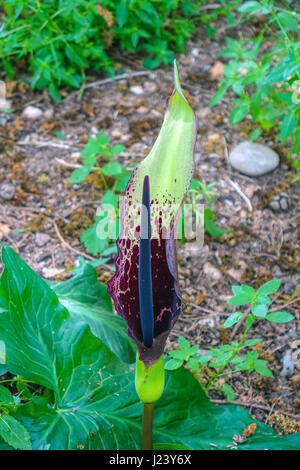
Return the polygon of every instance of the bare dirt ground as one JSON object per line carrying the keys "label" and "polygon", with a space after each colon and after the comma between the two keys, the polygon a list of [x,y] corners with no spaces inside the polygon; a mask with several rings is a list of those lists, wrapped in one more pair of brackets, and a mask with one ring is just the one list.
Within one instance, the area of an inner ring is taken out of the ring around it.
{"label": "bare dirt ground", "polygon": [[[196,165],[195,178],[216,183],[215,190],[220,194],[214,201],[213,209],[218,227],[233,229],[218,239],[205,235],[204,247],[186,244],[178,248],[180,284],[187,307],[171,334],[167,348],[175,347],[178,337],[183,335],[204,352],[223,343],[240,337],[242,328],[220,329],[230,312],[225,303],[231,296],[231,286],[243,283],[256,287],[273,278],[282,278],[282,284],[274,304],[274,310],[285,309],[296,316],[296,321],[285,325],[265,324],[260,321],[251,336],[264,339],[257,349],[261,358],[268,359],[274,378],[262,378],[255,373],[248,375],[239,374],[228,380],[236,392],[236,402],[245,406],[255,418],[271,424],[281,433],[300,432],[300,316],[299,312],[300,280],[299,266],[300,244],[297,211],[300,195],[299,185],[291,184],[293,173],[284,147],[274,143],[276,137],[271,133],[265,134],[260,141],[278,152],[282,161],[275,171],[261,177],[249,178],[231,169],[228,160],[228,152],[238,143],[248,138],[253,129],[250,119],[231,129],[228,118],[231,107],[232,96],[228,93],[219,106],[209,109],[209,103],[222,75],[222,64],[217,55],[224,45],[224,36],[220,34],[216,41],[209,40],[201,31],[187,46],[187,53],[177,58],[183,88],[198,118],[198,135],[195,157]],[[166,99],[173,87],[172,67],[156,69],[142,76],[132,77],[131,73],[142,69],[141,61],[125,55],[118,59],[129,76],[125,79],[100,85],[95,83],[100,77],[88,76],[88,82],[92,84],[78,100],[78,92],[62,91],[62,102],[54,102],[46,92],[32,91],[23,84],[7,82],[7,94],[14,112],[10,114],[0,114],[0,186],[4,183],[12,185],[13,196],[9,201],[0,197],[0,241],[9,245],[41,276],[47,279],[65,280],[70,276],[69,268],[74,265],[79,255],[92,260],[79,240],[80,234],[91,225],[104,190],[98,176],[91,176],[80,185],[68,185],[68,179],[73,169],[80,163],[79,154],[89,136],[103,129],[113,144],[120,143],[126,147],[120,158],[127,167],[141,160],[149,152],[159,131],[164,113]],[[273,211],[269,205],[271,199],[283,193],[287,195],[289,204],[283,210]],[[110,278],[114,269],[114,257],[108,263],[97,268],[102,283]],[[25,119],[21,112],[30,104],[41,109],[43,114],[36,120]],[[209,394],[217,403],[226,402],[223,394],[217,390]],[[141,85],[142,93],[138,96],[129,89],[134,85]],[[57,130],[65,136],[65,141],[57,138]]]}

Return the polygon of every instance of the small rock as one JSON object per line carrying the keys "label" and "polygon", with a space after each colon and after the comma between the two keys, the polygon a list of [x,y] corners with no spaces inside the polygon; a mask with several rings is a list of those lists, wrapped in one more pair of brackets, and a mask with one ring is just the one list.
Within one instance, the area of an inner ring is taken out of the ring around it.
{"label": "small rock", "polygon": [[289,352],[291,351],[287,351],[284,355],[281,362],[282,362],[283,366],[281,371],[280,374],[282,376],[286,376],[290,374],[293,371],[294,367],[291,353]]}
{"label": "small rock", "polygon": [[113,137],[117,139],[122,137],[122,133],[117,129],[113,129],[111,133],[112,137]]}
{"label": "small rock", "polygon": [[11,102],[5,99],[1,98],[1,93],[0,96],[0,108],[6,109],[10,109],[11,107]]}
{"label": "small rock", "polygon": [[36,233],[35,240],[35,242],[38,247],[42,247],[48,243],[50,239],[50,236],[44,233]]}
{"label": "small rock", "polygon": [[255,191],[259,189],[259,187],[254,185],[249,185],[249,186],[245,188],[245,195],[249,198],[247,199],[251,199],[253,196],[255,192]]}
{"label": "small rock", "polygon": [[64,271],[64,269],[50,268],[45,267],[42,271],[42,277],[46,278],[48,279],[53,278],[58,275],[63,273]]}
{"label": "small rock", "polygon": [[291,388],[296,389],[300,389],[300,374],[293,376],[290,380],[290,384]]}
{"label": "small rock", "polygon": [[243,269],[238,270],[233,268],[230,268],[227,272],[227,274],[240,283],[242,282],[242,278],[244,271]]}
{"label": "small rock", "polygon": [[144,106],[140,106],[136,111],[138,112],[136,113],[143,114],[149,111],[149,108],[148,108]]}
{"label": "small rock", "polygon": [[274,196],[272,200],[269,202],[269,206],[272,210],[277,211],[288,211],[291,205],[291,202],[289,196],[285,193],[283,192],[279,194]]}
{"label": "small rock", "polygon": [[211,108],[207,107],[203,107],[198,113],[199,120],[200,118],[201,120],[206,119],[211,112]]}
{"label": "small rock", "polygon": [[130,86],[129,91],[135,95],[141,96],[144,92],[143,87],[138,85],[133,85],[135,86]]}
{"label": "small rock", "polygon": [[10,231],[10,230],[9,226],[0,222],[0,241],[8,235],[9,235]]}
{"label": "small rock", "polygon": [[198,48],[192,48],[191,50],[191,54],[193,57],[197,57],[199,56],[199,52],[200,52]]}
{"label": "small rock", "polygon": [[222,277],[222,273],[214,266],[211,263],[207,262],[206,262],[203,267],[204,274],[208,276],[212,280],[217,282]]}
{"label": "small rock", "polygon": [[48,108],[50,109],[47,109],[44,113],[45,118],[47,119],[52,118],[54,114],[54,109],[52,108]]}
{"label": "small rock", "polygon": [[9,183],[5,183],[0,186],[0,197],[3,199],[7,200],[11,200],[14,198],[16,189],[14,185]]}
{"label": "small rock", "polygon": [[214,328],[215,327],[215,323],[213,319],[205,318],[201,319],[198,322],[199,325],[207,326],[211,328]]}
{"label": "small rock", "polygon": [[97,127],[93,126],[90,131],[92,136],[92,137],[96,138],[99,133],[99,129]]}
{"label": "small rock", "polygon": [[213,81],[222,79],[224,75],[224,65],[221,61],[217,61],[211,69],[210,72],[210,79]]}
{"label": "small rock", "polygon": [[34,120],[38,119],[39,118],[43,115],[43,111],[39,108],[29,105],[23,111],[22,116],[29,119]]}
{"label": "small rock", "polygon": [[258,176],[263,175],[275,169],[279,163],[279,158],[278,154],[269,148],[263,145],[249,141],[243,141],[234,148],[230,153],[229,160],[233,168],[240,172],[249,176]]}
{"label": "small rock", "polygon": [[146,92],[153,93],[157,90],[157,87],[155,83],[153,82],[147,81],[144,83],[144,87],[146,91]]}

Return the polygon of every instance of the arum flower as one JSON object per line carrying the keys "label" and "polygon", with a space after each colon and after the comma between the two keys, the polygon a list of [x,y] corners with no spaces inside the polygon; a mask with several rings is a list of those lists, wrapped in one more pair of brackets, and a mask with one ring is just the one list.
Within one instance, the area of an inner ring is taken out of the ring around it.
{"label": "arum flower", "polygon": [[[193,156],[196,133],[196,125],[194,113],[183,94],[180,83],[176,63],[174,63],[175,90],[169,99],[163,123],[157,139],[150,153],[133,171],[123,196],[120,215],[121,225],[120,235],[117,241],[118,251],[115,274],[108,283],[108,290],[114,302],[116,311],[126,320],[129,334],[136,342],[138,355],[136,377],[136,387],[140,397],[145,404],[155,401],[163,391],[163,351],[168,334],[183,309],[183,304],[177,285],[177,266],[175,240],[177,232],[177,224],[183,199],[190,185],[194,168]],[[152,386],[145,386],[147,380],[151,382]]]}

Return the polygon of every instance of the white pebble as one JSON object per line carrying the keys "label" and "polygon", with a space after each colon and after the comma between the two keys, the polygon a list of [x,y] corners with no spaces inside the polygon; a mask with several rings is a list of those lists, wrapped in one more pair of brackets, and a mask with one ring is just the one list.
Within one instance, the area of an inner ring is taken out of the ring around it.
{"label": "white pebble", "polygon": [[143,87],[138,85],[134,86],[130,86],[129,91],[134,94],[137,95],[142,95],[144,92]]}
{"label": "white pebble", "polygon": [[43,111],[39,108],[32,106],[28,105],[23,111],[22,116],[26,118],[34,120],[37,119],[43,115]]}
{"label": "white pebble", "polygon": [[275,169],[279,163],[279,158],[278,154],[266,146],[249,141],[243,141],[234,148],[230,153],[229,160],[233,168],[240,172],[249,176],[258,176],[263,175]]}

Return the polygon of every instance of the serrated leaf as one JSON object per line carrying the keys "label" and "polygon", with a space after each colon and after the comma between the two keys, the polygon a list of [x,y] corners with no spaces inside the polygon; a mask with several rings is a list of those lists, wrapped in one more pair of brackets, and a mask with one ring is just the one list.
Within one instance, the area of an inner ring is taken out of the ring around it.
{"label": "serrated leaf", "polygon": [[101,204],[104,204],[111,205],[116,208],[118,207],[118,204],[119,200],[117,195],[111,190],[107,190],[103,197],[101,201]]}
{"label": "serrated leaf", "polygon": [[1,385],[0,388],[0,405],[1,403],[8,404],[13,404],[14,402],[13,396],[12,395],[9,390],[5,387]]}
{"label": "serrated leaf", "polygon": [[233,388],[228,384],[223,384],[223,386],[222,388],[228,402],[234,401],[235,397],[235,392]]}
{"label": "serrated leaf", "polygon": [[118,178],[123,175],[127,173],[127,170],[118,162],[109,162],[102,167],[102,172],[107,176],[113,176],[116,178]]}
{"label": "serrated leaf", "polygon": [[227,301],[227,304],[232,305],[238,306],[245,305],[251,303],[253,299],[253,295],[250,293],[241,293],[237,295],[236,295]]}
{"label": "serrated leaf", "polygon": [[179,350],[174,350],[169,352],[169,356],[175,359],[182,361],[187,359],[188,355],[189,354],[185,351]]}
{"label": "serrated leaf", "polygon": [[281,284],[281,279],[275,279],[267,282],[258,288],[257,293],[259,295],[269,295],[275,293],[279,288]]}
{"label": "serrated leaf", "polygon": [[122,1],[118,2],[118,5],[116,9],[116,16],[120,27],[124,26],[127,21],[129,13],[128,8],[128,1],[126,0],[120,0]]}
{"label": "serrated leaf", "polygon": [[266,318],[269,322],[276,323],[286,323],[290,321],[294,320],[295,317],[291,314],[285,311],[276,311],[278,312],[273,312],[267,315]]}
{"label": "serrated leaf", "polygon": [[241,288],[241,292],[246,293],[244,294],[248,294],[253,297],[256,293],[255,289],[253,287],[246,285],[241,285],[240,288]]}
{"label": "serrated leaf", "polygon": [[230,229],[222,229],[217,226],[214,221],[214,217],[215,217],[213,213],[210,209],[206,208],[204,210],[204,225],[207,232],[213,237],[218,237],[226,233],[230,233]]}
{"label": "serrated leaf", "polygon": [[285,80],[290,76],[292,76],[300,70],[300,64],[295,57],[287,57],[286,60],[281,61],[271,70],[270,74],[266,77],[265,84],[275,83],[280,81]]}
{"label": "serrated leaf", "polygon": [[256,342],[260,342],[263,340],[258,338],[254,338],[252,339],[246,340],[244,344],[244,347],[250,347],[254,346],[254,345],[258,343]]}
{"label": "serrated leaf", "polygon": [[169,359],[165,364],[165,370],[174,370],[180,368],[183,364],[183,360],[177,359]]}
{"label": "serrated leaf", "polygon": [[242,293],[243,291],[242,286],[240,285],[234,285],[236,286],[232,286],[232,290],[233,294],[237,295]]}
{"label": "serrated leaf", "polygon": [[270,377],[271,378],[273,377],[273,373],[268,368],[265,364],[268,362],[266,360],[256,360],[254,364],[254,369],[260,374],[266,377]]}
{"label": "serrated leaf", "polygon": [[249,140],[254,141],[259,137],[261,133],[261,129],[259,128],[255,129],[251,134],[250,133]]}
{"label": "serrated leaf", "polygon": [[68,181],[71,184],[76,184],[81,182],[89,175],[91,170],[88,168],[83,166],[79,168],[76,168],[72,173]]}
{"label": "serrated leaf", "polygon": [[189,358],[187,361],[187,365],[193,372],[198,373],[199,371],[199,365],[196,359],[194,358]]}
{"label": "serrated leaf", "polygon": [[180,336],[178,340],[178,345],[180,349],[187,352],[190,351],[191,346],[190,345],[189,341],[184,337]]}
{"label": "serrated leaf", "polygon": [[111,152],[113,156],[117,155],[124,151],[125,150],[125,146],[121,144],[116,144],[111,147]]}
{"label": "serrated leaf", "polygon": [[80,241],[84,244],[85,248],[93,255],[95,256],[98,254],[103,252],[108,246],[110,241],[108,237],[106,238],[100,238],[98,234],[98,224],[105,218],[104,214],[103,216],[99,217],[93,225],[83,232],[83,233],[80,237]]}
{"label": "serrated leaf", "polygon": [[266,304],[258,304],[253,306],[251,311],[255,317],[264,318],[266,315],[268,311],[268,308]]}
{"label": "serrated leaf", "polygon": [[216,105],[221,101],[224,96],[226,92],[229,87],[229,84],[227,83],[225,84],[220,86],[220,87],[215,93],[209,104],[210,107],[212,107]]}
{"label": "serrated leaf", "polygon": [[28,432],[23,425],[10,415],[2,414],[0,417],[0,434],[3,439],[11,446],[16,449],[27,450],[31,450],[30,436]]}
{"label": "serrated leaf", "polygon": [[237,11],[240,13],[251,13],[252,15],[260,11],[262,8],[261,4],[257,1],[247,1],[237,8]]}
{"label": "serrated leaf", "polygon": [[235,312],[227,318],[223,325],[224,328],[228,328],[232,326],[238,322],[241,318],[243,314],[240,312]]}
{"label": "serrated leaf", "polygon": [[230,114],[230,118],[229,118],[231,126],[233,126],[235,125],[244,119],[248,113],[249,109],[249,104],[247,103],[245,103],[243,104],[238,105],[234,108],[233,108]]}
{"label": "serrated leaf", "polygon": [[297,33],[298,31],[298,25],[297,21],[291,12],[285,11],[287,12],[279,12],[277,15],[278,18],[282,25],[288,30],[290,30]]}
{"label": "serrated leaf", "polygon": [[255,302],[258,304],[265,304],[267,305],[272,303],[272,302],[268,295],[263,294],[256,296]]}
{"label": "serrated leaf", "polygon": [[283,119],[280,128],[280,132],[278,138],[281,140],[285,142],[288,138],[293,132],[296,128],[298,124],[298,119],[297,114],[293,111],[287,114]]}

